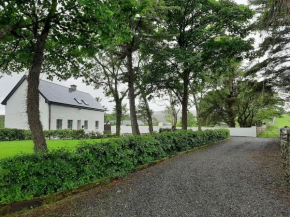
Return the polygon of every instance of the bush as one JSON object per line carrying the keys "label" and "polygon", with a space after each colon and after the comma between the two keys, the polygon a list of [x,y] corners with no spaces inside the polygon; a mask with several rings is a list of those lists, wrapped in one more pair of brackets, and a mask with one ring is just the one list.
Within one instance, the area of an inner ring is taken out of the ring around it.
{"label": "bush", "polygon": [[0,129],[0,141],[4,141],[21,140],[25,140],[25,130],[16,129],[12,129],[4,128],[5,129]]}
{"label": "bush", "polygon": [[166,132],[171,132],[172,131],[171,128],[159,128],[159,133]]}
{"label": "bush", "polygon": [[[46,130],[45,129],[44,134],[47,139],[78,139],[76,140],[83,139],[91,139],[110,138],[114,137],[117,135],[106,132],[103,134],[99,132],[90,132],[86,133],[83,129],[79,130],[69,130],[65,129],[63,130]],[[6,128],[4,129],[0,129],[0,141],[7,141],[26,140],[32,140],[32,135],[30,130],[14,129],[10,129]]]}
{"label": "bush", "polygon": [[229,137],[229,130],[207,130],[202,132],[190,131],[186,131],[166,132],[159,134],[140,136],[129,136],[110,140],[101,144],[85,144],[78,147],[75,152],[63,149],[53,151],[20,156],[4,159],[0,161],[0,203],[5,203],[22,200],[49,194],[56,192],[68,190],[73,188],[102,178],[109,177],[123,176],[139,166],[176,153],[219,141]]}

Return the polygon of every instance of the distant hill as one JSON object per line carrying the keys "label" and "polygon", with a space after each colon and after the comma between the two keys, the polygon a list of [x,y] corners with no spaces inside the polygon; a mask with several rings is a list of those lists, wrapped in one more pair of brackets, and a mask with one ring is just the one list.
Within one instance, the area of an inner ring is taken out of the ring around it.
{"label": "distant hill", "polygon": [[[165,118],[165,111],[154,111],[153,113],[153,117],[159,122],[167,122]],[[181,109],[178,114],[178,120],[180,120],[181,116]],[[191,113],[196,116],[196,111],[194,110],[190,110]]]}
{"label": "distant hill", "polygon": [[4,128],[5,116],[4,115],[0,115],[0,129],[3,128]]}

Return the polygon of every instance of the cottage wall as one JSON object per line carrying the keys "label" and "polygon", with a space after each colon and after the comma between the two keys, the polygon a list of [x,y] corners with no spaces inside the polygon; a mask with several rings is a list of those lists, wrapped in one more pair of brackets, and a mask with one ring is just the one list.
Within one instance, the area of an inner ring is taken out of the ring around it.
{"label": "cottage wall", "polygon": [[[52,104],[51,107],[51,129],[56,129],[57,125],[57,119],[63,120],[62,121],[62,129],[68,129],[68,120],[72,120],[73,122],[73,129],[82,129],[82,126],[84,126],[84,121],[87,120],[88,122],[88,127],[87,131],[94,131],[103,132],[104,130],[104,112],[91,110],[77,108],[61,106],[62,105],[56,105]],[[95,124],[96,121],[99,121],[99,129],[97,130],[96,131]],[[80,121],[79,127],[78,125],[78,121]]]}
{"label": "cottage wall", "polygon": [[[27,129],[29,129],[28,122],[28,120],[26,112],[26,102],[27,90],[27,86],[28,84],[26,79],[10,98],[7,102],[7,104],[5,108],[5,128]],[[45,99],[40,95],[40,118],[43,125],[44,129],[48,129],[49,118],[48,114],[48,110],[49,108],[47,103],[45,103]]]}

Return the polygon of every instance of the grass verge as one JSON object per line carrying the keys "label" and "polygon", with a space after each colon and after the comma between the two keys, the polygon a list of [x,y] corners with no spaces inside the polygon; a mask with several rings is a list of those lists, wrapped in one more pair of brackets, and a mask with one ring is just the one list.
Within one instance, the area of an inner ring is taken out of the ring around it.
{"label": "grass verge", "polygon": [[278,138],[279,136],[279,128],[282,127],[289,126],[290,128],[290,116],[289,114],[285,114],[281,117],[276,119],[276,121],[274,125],[272,125],[268,126],[266,130],[258,135],[258,137],[269,138]]}
{"label": "grass verge", "polygon": [[[33,141],[31,140],[27,140],[23,141],[8,141],[0,142],[0,159],[11,157],[18,155],[25,154],[31,154],[34,152],[33,149]],[[49,150],[54,150],[60,148],[66,148],[70,150],[74,151],[76,147],[83,143],[89,143],[89,144],[105,142],[109,140],[110,139],[90,139],[86,140],[47,140],[47,143]]]}

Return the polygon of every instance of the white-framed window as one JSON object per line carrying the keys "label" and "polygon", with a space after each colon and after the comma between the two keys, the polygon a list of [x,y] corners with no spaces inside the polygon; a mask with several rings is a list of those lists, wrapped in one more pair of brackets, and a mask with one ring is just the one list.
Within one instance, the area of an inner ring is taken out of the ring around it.
{"label": "white-framed window", "polygon": [[99,121],[95,121],[95,130],[98,130],[99,128]]}
{"label": "white-framed window", "polygon": [[87,130],[88,128],[88,120],[85,120],[84,123],[84,129]]}
{"label": "white-framed window", "polygon": [[68,120],[67,127],[67,129],[72,130],[73,128],[73,120]]}
{"label": "white-framed window", "polygon": [[56,129],[59,129],[57,130],[62,129],[62,119],[57,119],[56,122]]}

